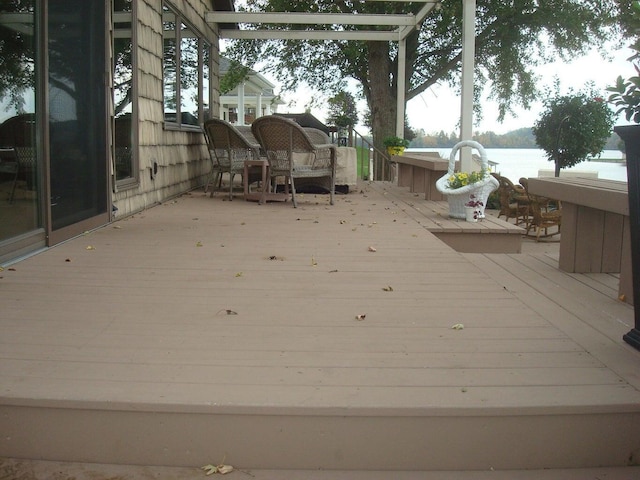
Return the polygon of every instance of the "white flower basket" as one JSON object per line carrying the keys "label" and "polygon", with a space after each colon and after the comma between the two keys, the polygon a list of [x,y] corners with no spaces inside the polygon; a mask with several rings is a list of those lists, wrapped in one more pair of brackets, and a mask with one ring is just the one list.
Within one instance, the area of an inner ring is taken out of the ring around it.
{"label": "white flower basket", "polygon": [[489,168],[487,156],[483,146],[477,142],[468,140],[457,143],[452,149],[450,154],[447,174],[436,181],[436,187],[438,191],[447,196],[450,217],[462,219],[466,219],[465,205],[470,199],[471,195],[474,195],[476,200],[482,201],[483,206],[479,207],[480,213],[480,218],[484,218],[484,212],[487,200],[492,191],[496,190],[499,186],[498,180],[489,174],[486,178],[478,182],[455,189],[448,188],[448,179],[454,174],[455,170],[456,155],[459,149],[467,146],[475,149],[479,152],[481,159],[481,168],[488,172]]}

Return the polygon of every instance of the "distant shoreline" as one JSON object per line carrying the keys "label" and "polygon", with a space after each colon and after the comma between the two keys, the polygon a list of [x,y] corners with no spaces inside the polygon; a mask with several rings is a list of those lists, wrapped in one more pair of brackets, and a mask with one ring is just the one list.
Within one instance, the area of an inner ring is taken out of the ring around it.
{"label": "distant shoreline", "polygon": [[594,159],[590,159],[586,161],[589,162],[593,162],[612,163],[617,163],[624,164],[626,163],[625,159],[607,158],[596,158]]}

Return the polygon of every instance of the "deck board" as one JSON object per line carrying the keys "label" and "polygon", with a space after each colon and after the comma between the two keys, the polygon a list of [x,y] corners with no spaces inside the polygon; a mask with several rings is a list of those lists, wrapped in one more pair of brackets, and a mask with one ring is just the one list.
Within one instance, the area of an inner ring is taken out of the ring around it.
{"label": "deck board", "polygon": [[[67,410],[80,410],[83,424],[95,410],[97,426],[112,421],[96,412],[133,411],[148,415],[140,423],[152,433],[151,422],[160,414],[255,415],[256,436],[268,434],[278,415],[290,415],[294,433],[306,414],[314,426],[317,417],[359,425],[357,418],[378,418],[361,431],[391,426],[393,431],[407,431],[407,442],[415,441],[428,427],[447,428],[436,419],[451,418],[454,438],[476,442],[486,428],[480,418],[493,418],[498,426],[521,416],[522,426],[540,414],[548,435],[560,427],[550,425],[554,416],[590,415],[583,433],[610,424],[627,432],[640,417],[639,355],[620,339],[634,317],[632,308],[611,296],[610,280],[559,272],[552,254],[460,254],[436,238],[415,214],[416,207],[365,183],[357,193],[337,197],[336,206],[329,207],[326,196],[304,195],[297,210],[287,203],[259,205],[236,198],[233,202],[195,192],[82,236],[17,263],[1,272],[0,407],[6,413],[0,426],[13,429],[10,418],[42,420],[46,414],[24,409],[47,407],[58,413],[51,425],[64,424]],[[445,443],[426,457],[421,451],[393,465],[423,467],[452,468],[456,460],[443,457]],[[335,447],[321,443],[319,432],[310,465]],[[501,463],[503,467],[530,464],[532,456],[519,454]],[[0,455],[15,452],[14,443],[0,438]],[[379,459],[391,436],[375,441]],[[243,439],[225,436],[215,440],[238,446]],[[236,418],[245,433],[251,428],[251,420]],[[165,461],[179,465],[186,457],[176,454]],[[263,462],[265,454],[256,445],[253,458]],[[356,466],[366,464],[361,451],[351,463]],[[469,465],[484,465],[480,450]],[[601,453],[621,462],[608,445]],[[296,442],[294,437],[279,447],[284,453]],[[199,419],[184,420],[185,430],[198,424]],[[640,436],[620,440],[640,446]],[[559,459],[549,458],[549,468],[563,464]],[[340,458],[335,467],[349,465],[349,458]],[[408,416],[419,418],[411,429]],[[545,453],[552,445],[536,447]],[[463,428],[462,416],[472,423]],[[261,465],[272,469],[275,460]],[[303,459],[289,467],[299,469]],[[579,466],[574,458],[565,465]]]}

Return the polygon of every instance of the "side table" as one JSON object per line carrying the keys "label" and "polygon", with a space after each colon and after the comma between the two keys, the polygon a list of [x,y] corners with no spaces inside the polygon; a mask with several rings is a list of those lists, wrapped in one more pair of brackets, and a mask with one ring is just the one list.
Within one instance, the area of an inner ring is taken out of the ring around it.
{"label": "side table", "polygon": [[[258,201],[260,205],[268,201],[286,201],[290,195],[280,193],[270,192],[269,171],[269,167],[268,160],[264,159],[260,159],[258,160],[246,160],[244,163],[244,173],[243,177],[244,197],[246,201]],[[253,193],[249,191],[249,169],[261,167],[261,183],[262,191]]]}

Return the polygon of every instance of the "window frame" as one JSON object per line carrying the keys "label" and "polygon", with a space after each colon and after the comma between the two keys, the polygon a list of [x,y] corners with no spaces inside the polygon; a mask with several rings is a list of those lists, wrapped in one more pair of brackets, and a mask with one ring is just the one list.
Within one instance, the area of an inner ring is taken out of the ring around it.
{"label": "window frame", "polygon": [[[112,126],[113,131],[112,136],[113,180],[114,192],[127,189],[136,188],[140,183],[139,153],[138,110],[139,105],[138,100],[138,37],[137,32],[138,6],[138,2],[134,0],[131,3],[130,42],[131,40],[131,69],[132,73],[131,84],[131,130],[130,161],[131,175],[123,178],[118,178],[117,173],[116,151],[115,100],[115,66],[113,60],[111,65],[112,71],[113,91],[112,96],[114,115]],[[113,30],[112,49],[113,54],[115,57],[115,45],[116,29],[115,24],[121,22],[116,22],[115,14],[119,13],[114,10],[116,4],[112,1],[112,26]]]}
{"label": "window frame", "polygon": [[[167,0],[163,0],[163,16],[166,8],[174,16],[175,34],[175,55],[173,59],[176,69],[175,88],[176,92],[175,113],[175,120],[166,118],[166,88],[165,61],[163,53],[162,83],[163,87],[163,114],[164,129],[169,130],[201,131],[205,118],[205,90],[210,93],[206,97],[210,104],[211,92],[211,81],[213,44],[180,13],[178,9]],[[197,40],[197,90],[196,94],[197,108],[197,124],[187,123],[182,123],[183,104],[186,99],[182,95],[186,91],[192,91],[192,87],[188,90],[182,88],[182,40],[189,37],[181,35],[186,32],[190,32]],[[205,64],[206,56],[204,52],[207,46],[210,52],[206,66]],[[164,18],[163,21],[163,52],[166,32],[164,28]],[[208,71],[208,79],[205,75],[205,66]],[[186,28],[177,28],[182,25]],[[207,88],[204,87],[207,82]]]}

